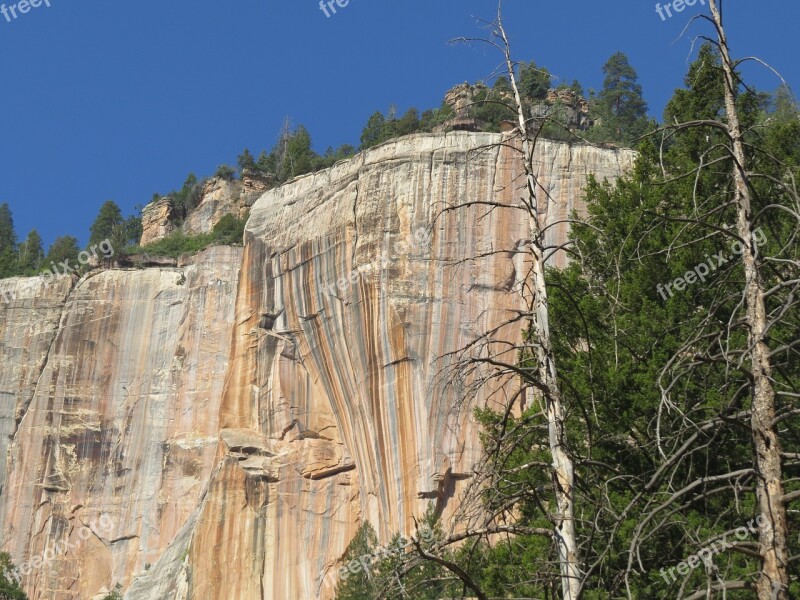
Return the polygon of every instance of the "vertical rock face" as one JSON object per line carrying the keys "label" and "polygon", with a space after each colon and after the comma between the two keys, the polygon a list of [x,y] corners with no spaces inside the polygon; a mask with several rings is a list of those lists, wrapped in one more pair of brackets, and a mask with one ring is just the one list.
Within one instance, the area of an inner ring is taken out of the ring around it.
{"label": "vertical rock face", "polygon": [[[43,303],[46,296],[54,308],[40,324],[33,319],[10,328],[5,323],[25,319],[15,307],[3,313],[4,348],[11,352],[37,336],[43,338],[30,362],[38,367],[32,391],[20,371],[25,363],[1,365],[0,381],[23,380],[17,389],[10,390],[17,398],[18,425],[10,448],[1,508],[4,544],[18,565],[26,561],[23,582],[30,598],[88,598],[117,582],[126,584],[149,563],[156,563],[195,508],[209,480],[218,441],[218,411],[228,362],[233,305],[242,250],[224,247],[208,250],[183,270],[107,271],[83,279],[64,301],[63,284],[49,288],[41,298],[23,301],[27,304]],[[179,285],[182,271],[187,281]]]}
{"label": "vertical rock face", "polygon": [[[480,450],[465,388],[470,383],[449,369],[452,353],[510,317],[507,309],[521,308],[513,250],[529,234],[526,216],[515,210],[491,209],[489,201],[513,202],[525,184],[517,153],[496,145],[502,138],[491,134],[420,135],[385,144],[325,172],[307,176],[265,194],[253,207],[247,229],[230,371],[221,412],[221,430],[251,435],[279,459],[265,457],[261,474],[227,457],[209,492],[192,549],[192,560],[201,560],[206,547],[220,548],[223,555],[247,554],[258,568],[239,574],[212,567],[209,557],[191,578],[204,597],[278,598],[328,598],[332,594],[330,572],[360,520],[368,519],[385,542],[394,532],[412,533],[414,521],[432,502],[447,518]],[[584,208],[579,199],[589,173],[612,179],[631,165],[633,153],[590,150],[543,142],[536,162],[543,206],[549,203],[552,223]],[[262,511],[225,520],[224,532],[216,525],[232,489],[247,487],[260,482],[258,501]],[[567,228],[554,224],[551,241],[564,238]],[[446,210],[469,202],[484,203],[459,210]]]}
{"label": "vertical rock face", "polygon": [[176,228],[172,220],[173,205],[171,200],[165,197],[149,204],[142,209],[142,236],[140,241],[140,245],[144,246],[155,242],[167,236],[175,230]]}
{"label": "vertical rock face", "polygon": [[[516,210],[493,208],[487,202],[512,203],[521,196],[524,183],[518,153],[498,146],[500,134],[414,135],[380,146],[325,171],[303,177],[264,194],[252,208],[243,251],[218,247],[196,257],[180,287],[178,268],[104,272],[52,295],[53,313],[34,335],[31,323],[0,330],[8,348],[23,348],[25,336],[42,338],[33,358],[12,350],[13,366],[0,366],[0,392],[14,397],[3,415],[22,414],[19,426],[5,425],[11,436],[2,505],[4,545],[18,564],[41,553],[52,541],[87,539],[23,579],[32,598],[84,599],[121,582],[127,600],[236,598],[244,600],[332,598],[337,563],[361,521],[369,520],[385,543],[395,532],[412,533],[414,520],[432,503],[448,519],[480,450],[470,406],[490,399],[468,394],[469,380],[451,368],[454,352],[521,307],[516,285],[521,277],[513,250],[528,237],[527,217]],[[539,143],[536,166],[552,224],[583,208],[580,197],[588,175],[612,179],[632,165],[633,153],[544,142]],[[552,226],[549,241],[565,240],[567,224]],[[508,327],[501,335],[520,335]]]}
{"label": "vertical rock face", "polygon": [[0,280],[0,351],[2,355],[0,362],[0,458],[0,488],[3,492],[3,509],[7,504],[6,484],[7,454],[10,440],[15,436],[18,425],[30,404],[51,349],[59,324],[66,298],[72,286],[71,277],[63,276],[50,280],[43,278],[16,278]]}

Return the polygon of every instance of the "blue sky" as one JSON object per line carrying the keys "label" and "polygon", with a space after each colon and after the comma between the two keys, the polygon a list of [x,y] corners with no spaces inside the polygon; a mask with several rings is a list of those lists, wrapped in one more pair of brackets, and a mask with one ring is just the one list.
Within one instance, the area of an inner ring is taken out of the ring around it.
{"label": "blue sky", "polygon": [[[447,44],[450,38],[482,34],[473,16],[493,17],[495,0],[354,0],[327,18],[316,0],[114,0],[52,0],[8,22],[0,15],[3,92],[0,96],[0,202],[10,203],[20,239],[36,227],[48,245],[59,234],[73,234],[83,242],[102,202],[113,198],[127,215],[154,194],[179,187],[190,170],[206,177],[221,163],[232,163],[245,146],[255,152],[273,145],[285,117],[308,127],[318,151],[344,143],[356,145],[369,114],[396,104],[401,112],[413,105],[421,109],[438,106],[446,90],[458,83],[486,78],[500,60],[489,48]],[[672,91],[683,83],[692,37],[677,38],[689,17],[703,8],[698,4],[663,22],[650,0],[554,2],[506,0],[506,22],[518,60],[533,59],[567,81],[578,78],[586,88],[602,86],[602,65],[614,51],[625,51],[639,74],[652,114],[659,116]],[[736,56],[757,55],[773,64],[794,87],[800,84],[796,28],[800,18],[800,3],[793,0],[727,3],[729,33]],[[750,67],[745,72],[759,88],[773,90],[779,82],[762,68]],[[710,32],[696,24],[693,34]]]}

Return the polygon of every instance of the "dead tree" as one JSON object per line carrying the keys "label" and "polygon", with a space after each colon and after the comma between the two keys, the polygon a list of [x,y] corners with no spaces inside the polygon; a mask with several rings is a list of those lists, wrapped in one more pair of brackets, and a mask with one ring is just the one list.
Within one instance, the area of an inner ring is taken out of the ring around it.
{"label": "dead tree", "polygon": [[[775,422],[776,414],[775,390],[773,386],[771,351],[767,344],[767,312],[765,304],[766,291],[757,264],[751,195],[748,180],[748,164],[745,153],[742,130],[738,117],[736,102],[739,84],[729,50],[721,13],[716,0],[709,1],[725,78],[725,101],[728,133],[733,153],[733,169],[738,236],[745,246],[741,255],[745,276],[744,296],[753,383],[751,417],[751,424],[756,466],[756,492],[761,512],[766,518],[766,524],[759,530],[759,549],[763,567],[757,586],[759,599],[788,600],[788,569],[789,555],[787,542],[788,534],[782,470],[781,445]],[[777,589],[781,590],[776,597],[773,592]]]}
{"label": "dead tree", "polygon": [[540,213],[536,191],[537,183],[533,168],[533,158],[534,146],[528,133],[528,123],[515,75],[515,65],[512,59],[509,42],[503,25],[501,11],[498,7],[497,25],[509,78],[514,94],[525,168],[527,200],[530,222],[530,236],[529,251],[531,286],[533,293],[533,309],[530,325],[531,339],[538,368],[538,380],[542,391],[543,409],[548,425],[548,440],[553,462],[553,482],[558,511],[554,520],[554,534],[557,541],[562,583],[562,598],[572,600],[578,599],[581,582],[574,513],[574,464],[566,446],[565,413],[560,392],[554,353],[550,335],[550,322],[545,272],[547,251],[544,236],[546,214]]}
{"label": "dead tree", "polygon": [[[507,380],[511,377],[521,380],[521,388],[504,400],[508,417],[515,405],[540,406],[538,417],[546,423],[546,429],[538,433],[544,447],[548,448],[552,463],[528,465],[550,474],[550,485],[546,486],[555,501],[555,511],[545,511],[552,524],[552,529],[515,527],[506,523],[514,518],[514,507],[525,493],[541,494],[541,490],[527,490],[505,497],[496,512],[486,515],[481,501],[474,514],[463,517],[470,522],[465,533],[449,537],[445,545],[475,538],[487,539],[491,536],[520,534],[541,535],[550,538],[556,548],[561,596],[564,600],[579,599],[582,580],[579,552],[576,536],[574,500],[575,475],[573,459],[567,446],[565,426],[565,410],[559,385],[555,356],[551,339],[545,266],[553,250],[545,244],[547,210],[542,208],[549,202],[540,201],[533,157],[542,121],[528,118],[516,75],[518,64],[513,60],[510,43],[502,19],[502,1],[499,1],[496,21],[487,24],[492,31],[489,39],[460,38],[462,42],[481,41],[499,50],[503,58],[502,73],[508,77],[514,101],[506,106],[516,115],[516,130],[504,145],[520,153],[525,180],[518,204],[506,205],[499,201],[471,201],[444,208],[443,213],[482,205],[490,209],[510,209],[523,211],[528,221],[528,239],[510,252],[523,257],[527,270],[518,287],[528,309],[511,315],[505,325],[522,322],[527,332],[525,340],[509,340],[495,337],[503,327],[485,332],[476,342],[452,354],[455,359],[451,371],[459,371],[459,378],[472,379],[475,386],[489,386],[491,380]],[[476,470],[477,480],[473,486],[474,498],[485,499],[482,495],[502,473]],[[451,568],[468,588],[475,591],[475,584]],[[519,365],[520,357],[533,363],[533,367]],[[534,424],[526,422],[525,426],[531,432]]]}
{"label": "dead tree", "polygon": [[[792,170],[747,141],[748,130],[742,124],[738,102],[743,84],[736,70],[743,61],[732,60],[719,1],[710,0],[710,15],[697,16],[713,25],[715,38],[701,37],[717,49],[724,96],[724,118],[704,119],[667,125],[661,131],[675,136],[690,129],[704,129],[725,140],[712,146],[721,154],[706,161],[706,154],[692,172],[673,174],[662,168],[668,181],[699,176],[712,167],[729,173],[729,185],[719,192],[726,195],[720,206],[706,207],[703,201],[694,196],[695,213],[684,217],[688,229],[697,226],[740,244],[739,261],[744,280],[735,297],[726,294],[704,309],[705,317],[699,322],[696,335],[686,341],[662,372],[663,414],[674,413],[676,429],[668,433],[659,427],[658,444],[662,457],[661,465],[635,500],[645,507],[631,542],[628,572],[638,560],[640,544],[680,509],[699,499],[730,493],[739,495],[754,492],[759,512],[757,554],[761,566],[754,586],[750,581],[709,580],[708,588],[690,594],[681,587],[680,598],[712,597],[714,592],[754,588],[759,600],[787,600],[789,596],[789,564],[787,504],[795,495],[785,493],[785,465],[797,466],[796,457],[783,454],[779,426],[798,414],[795,408],[780,405],[777,397],[798,398],[790,376],[797,359],[796,343],[775,343],[775,331],[788,315],[797,315],[800,261],[791,253],[800,232],[800,203]],[[740,465],[727,473],[702,473],[695,479],[679,481],[672,479],[680,464],[704,445],[704,440],[729,426],[748,431],[752,448],[752,465]],[[719,364],[730,373],[731,399],[726,409],[715,417],[698,422],[672,404],[671,396],[680,382],[693,378],[708,364]],[[756,241],[759,224],[776,213],[793,223],[783,229],[782,256],[764,256]],[[753,183],[759,179],[770,182],[772,194],[790,199],[785,205],[775,198],[754,207],[757,192]],[[762,156],[786,174],[782,179],[758,169],[754,156]],[[714,224],[711,218],[723,213],[734,216],[734,226],[726,228]],[[662,482],[668,482],[669,497],[658,499],[651,495]],[[765,277],[767,266],[772,269],[774,286]],[[740,331],[747,340],[741,345],[735,341]],[[733,550],[747,553],[748,548],[738,547]],[[705,539],[700,546],[714,541]]]}

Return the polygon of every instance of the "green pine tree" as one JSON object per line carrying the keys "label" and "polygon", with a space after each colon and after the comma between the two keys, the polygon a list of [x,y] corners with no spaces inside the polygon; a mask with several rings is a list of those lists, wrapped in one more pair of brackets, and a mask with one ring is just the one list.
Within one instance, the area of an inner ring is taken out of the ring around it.
{"label": "green pine tree", "polygon": [[14,227],[12,212],[8,204],[5,203],[0,206],[0,278],[10,277],[17,274],[17,242],[16,233]]}
{"label": "green pine tree", "polygon": [[[628,571],[631,559],[637,566],[625,577],[635,597],[673,597],[706,588],[709,576],[703,565],[673,579],[668,572],[727,532],[744,526],[758,514],[751,480],[719,485],[727,474],[754,466],[747,414],[752,376],[739,359],[748,345],[740,318],[743,271],[736,258],[715,267],[710,256],[731,256],[734,239],[727,231],[736,216],[729,202],[730,170],[720,166],[696,171],[700,161],[718,166],[731,159],[716,128],[688,128],[663,147],[645,142],[634,172],[612,185],[592,183],[587,190],[589,221],[573,230],[580,262],[550,274],[553,281],[552,303],[559,365],[570,404],[593,422],[593,439],[582,453],[592,459],[580,472],[586,490],[603,488],[603,503],[588,494],[577,500],[586,515],[587,562],[598,556],[593,579],[587,586],[587,599],[623,596],[619,574]],[[790,298],[779,298],[781,281],[797,278],[798,248],[787,241],[797,235],[798,223],[783,210],[768,210],[771,205],[794,202],[776,182],[798,155],[796,142],[783,146],[777,141],[769,153],[753,151],[754,213],[760,214],[765,235],[758,252],[785,266],[775,270],[765,258],[759,269],[768,289],[777,285],[767,304],[770,314],[778,315],[770,332],[770,343],[783,360],[774,377],[778,389],[800,386],[800,364],[786,353],[800,326],[800,314]],[[668,122],[718,118],[723,108],[718,57],[712,46],[704,46],[690,69],[686,89],[678,90],[667,107]],[[723,548],[712,557],[717,579],[750,581],[759,568],[758,556]],[[747,92],[739,97],[739,112],[750,149],[770,144],[772,125],[760,130],[752,126],[764,118],[759,94]],[[671,283],[699,270],[708,279],[680,286]],[[798,451],[798,437],[789,433],[783,441],[788,456]],[[786,433],[797,429],[797,418],[785,418]],[[755,537],[751,530],[740,543],[753,544]],[[679,490],[674,503],[666,501]]]}
{"label": "green pine tree", "polygon": [[127,218],[124,226],[125,230],[124,235],[127,244],[134,246],[138,244],[141,239],[143,230],[142,227],[141,208],[138,209],[139,216],[132,215]]}
{"label": "green pine tree", "polygon": [[540,101],[545,99],[552,86],[552,76],[546,68],[538,67],[534,61],[520,64],[519,81],[519,90],[524,99],[531,101]]}
{"label": "green pine tree", "polygon": [[78,256],[80,252],[77,239],[71,236],[59,236],[50,247],[47,255],[42,266],[43,271],[48,269],[52,271],[54,262],[59,272],[63,274],[63,270],[60,265],[66,260],[71,268],[76,268],[78,264]]}
{"label": "green pine tree", "polygon": [[648,127],[647,106],[642,94],[642,89],[638,82],[638,75],[625,54],[617,52],[608,59],[603,68],[605,77],[602,89],[594,104],[595,117],[602,122],[602,134],[616,141],[628,143],[645,133]]}
{"label": "green pine tree", "polygon": [[[107,239],[111,240],[119,237],[119,228],[125,224],[120,208],[114,201],[106,201],[101,207],[97,217],[90,228],[89,246],[95,245]],[[122,245],[125,245],[123,241]]]}
{"label": "green pine tree", "polygon": [[256,169],[256,163],[254,158],[250,152],[249,149],[245,148],[242,153],[237,159],[237,163],[239,168],[239,172],[241,173],[245,170],[251,170],[251,171]]}
{"label": "green pine tree", "polygon": [[[634,171],[613,184],[592,182],[586,192],[589,217],[573,227],[576,260],[564,270],[547,270],[553,344],[567,417],[568,446],[576,461],[576,523],[583,565],[591,566],[583,591],[583,599],[684,597],[724,580],[752,582],[760,567],[757,554],[727,548],[713,554],[711,570],[701,565],[672,579],[668,572],[721,537],[748,524],[759,514],[750,474],[731,481],[724,476],[753,468],[754,460],[747,413],[751,375],[738,361],[748,344],[740,319],[743,270],[735,260],[712,272],[706,281],[667,292],[662,288],[722,251],[730,255],[731,236],[724,232],[735,216],[729,204],[730,169],[717,167],[695,172],[701,160],[713,164],[730,158],[714,128],[683,131],[663,147],[644,141]],[[793,206],[794,198],[784,182],[798,179],[800,124],[765,113],[760,94],[747,92],[737,100],[753,157],[754,214],[760,214],[767,237],[760,247],[764,257],[759,268],[770,292],[768,311],[776,318],[769,335],[779,366],[774,375],[777,389],[794,390],[800,388],[800,364],[793,351],[800,325],[800,313],[786,284],[800,279],[800,247],[795,242],[799,225],[791,211],[774,209],[774,204]],[[521,414],[479,410],[487,461],[482,470],[487,478],[476,498],[488,514],[502,514],[518,528],[548,531],[554,509],[547,492],[553,484],[547,470],[550,459],[537,401]],[[491,542],[466,543],[456,562],[478,583],[487,597],[545,598],[559,596],[559,574],[556,547],[546,535],[501,535]],[[706,46],[691,66],[686,89],[678,90],[667,108],[668,121],[719,117],[722,106],[715,52]],[[800,424],[791,392],[780,404],[783,449],[787,457],[798,455]],[[786,494],[800,489],[792,471],[787,473]],[[750,530],[741,548],[755,548],[755,536]],[[789,532],[800,528],[796,514],[790,514]],[[520,358],[522,373],[532,366],[524,353]],[[791,539],[790,556],[798,555],[798,540]],[[661,402],[673,377],[667,408]],[[674,461],[662,457],[684,448]]]}
{"label": "green pine tree", "polygon": [[34,228],[28,235],[23,243],[19,245],[18,260],[18,270],[21,274],[30,275],[36,274],[40,269],[44,259],[44,254],[42,240],[38,233]]}
{"label": "green pine tree", "polygon": [[308,131],[303,125],[299,125],[295,131],[291,134],[287,141],[286,150],[286,159],[284,162],[284,168],[281,174],[282,180],[286,180],[311,172],[313,169],[317,156],[313,150],[311,137]]}
{"label": "green pine tree", "polygon": [[28,600],[28,598],[20,586],[17,579],[14,575],[16,568],[11,559],[11,556],[6,552],[0,552],[0,598],[11,600]]}
{"label": "green pine tree", "polygon": [[401,118],[397,120],[396,134],[398,137],[408,135],[416,132],[419,128],[419,113],[417,109],[412,107],[406,111]]}
{"label": "green pine tree", "polygon": [[[348,546],[342,562],[343,566],[348,569],[341,577],[336,588],[336,600],[372,600],[377,592],[373,573],[364,571],[360,566],[356,566],[361,557],[371,556],[377,546],[377,537],[370,523],[366,522],[360,526],[353,539]],[[353,569],[348,568],[352,562]]]}
{"label": "green pine tree", "polygon": [[383,141],[383,134],[386,120],[382,113],[378,111],[371,115],[367,123],[362,132],[361,139],[361,149],[363,150],[379,144]]}

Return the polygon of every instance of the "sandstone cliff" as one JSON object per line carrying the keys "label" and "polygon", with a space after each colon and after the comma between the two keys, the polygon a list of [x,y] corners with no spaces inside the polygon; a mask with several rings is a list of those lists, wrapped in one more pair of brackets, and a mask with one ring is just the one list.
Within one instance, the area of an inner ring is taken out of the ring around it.
{"label": "sandstone cliff", "polygon": [[[518,212],[480,207],[447,212],[446,208],[473,200],[511,200],[519,196],[522,170],[517,153],[496,145],[502,136],[484,133],[412,135],[380,146],[325,171],[302,177],[263,194],[252,207],[242,249],[215,246],[182,267],[99,271],[77,282],[16,279],[0,282],[0,293],[11,290],[16,300],[0,306],[0,391],[5,462],[0,461],[2,544],[18,564],[36,558],[57,541],[74,544],[23,577],[31,599],[89,599],[120,582],[128,600],[331,598],[332,572],[361,520],[370,520],[384,542],[395,532],[411,533],[413,520],[432,502],[448,518],[480,449],[468,406],[456,411],[465,382],[442,374],[450,353],[504,318],[503,309],[519,307],[517,266],[510,251],[527,236],[527,224]],[[579,199],[588,174],[613,179],[632,165],[633,153],[541,141],[535,164],[553,223],[584,207]],[[566,238],[566,224],[550,229],[551,242]]]}
{"label": "sandstone cliff", "polygon": [[198,204],[190,213],[181,225],[177,227],[172,198],[163,197],[145,206],[142,211],[142,236],[139,243],[143,246],[154,243],[180,229],[187,235],[195,235],[211,232],[216,224],[226,215],[230,214],[241,219],[245,218],[252,205],[264,192],[275,185],[274,179],[265,174],[245,169],[239,179],[232,180],[215,177],[210,178],[202,183]]}

